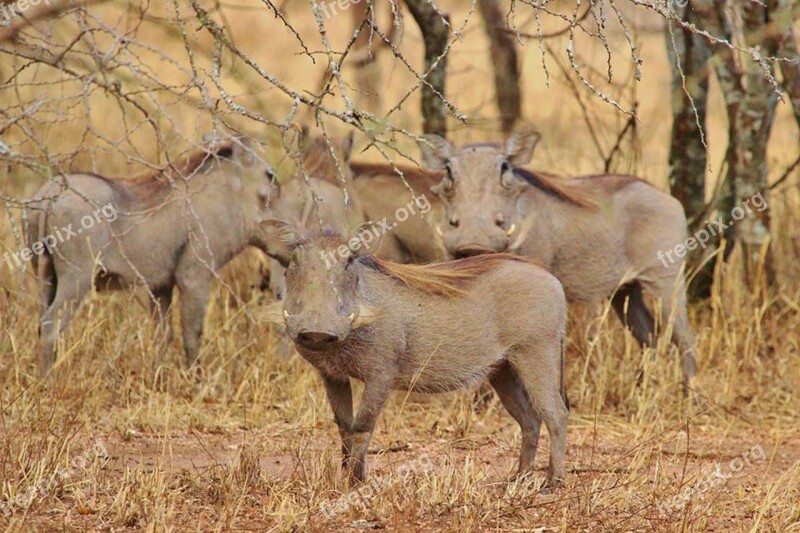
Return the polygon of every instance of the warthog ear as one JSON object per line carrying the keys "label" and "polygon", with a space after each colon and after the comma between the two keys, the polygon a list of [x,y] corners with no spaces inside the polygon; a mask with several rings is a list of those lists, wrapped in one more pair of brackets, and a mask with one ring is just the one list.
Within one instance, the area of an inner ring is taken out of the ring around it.
{"label": "warthog ear", "polygon": [[445,170],[447,162],[453,154],[453,148],[451,144],[440,136],[432,134],[422,135],[422,139],[417,141],[422,153],[424,165],[430,169],[435,170]]}
{"label": "warthog ear", "polygon": [[509,162],[513,165],[525,165],[529,163],[533,155],[533,151],[541,136],[538,132],[532,129],[525,129],[515,133],[507,139],[504,148],[505,154]]}
{"label": "warthog ear", "polygon": [[355,257],[372,253],[377,253],[380,249],[382,244],[388,233],[388,229],[384,227],[384,224],[378,223],[371,221],[367,221],[358,225],[354,230],[351,240],[356,239],[358,244],[354,247],[350,247],[353,256]]}
{"label": "warthog ear", "polygon": [[289,263],[291,255],[297,243],[300,239],[298,232],[292,225],[284,221],[278,220],[264,220],[260,224],[266,246],[266,253],[278,261],[282,266],[287,267]]}

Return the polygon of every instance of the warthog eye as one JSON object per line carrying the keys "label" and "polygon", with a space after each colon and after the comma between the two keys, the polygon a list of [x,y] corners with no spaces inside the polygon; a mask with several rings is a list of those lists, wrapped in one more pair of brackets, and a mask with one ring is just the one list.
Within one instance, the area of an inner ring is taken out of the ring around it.
{"label": "warthog eye", "polygon": [[501,162],[500,177],[501,185],[506,189],[511,189],[513,185],[513,175],[511,171],[511,165],[506,161]]}

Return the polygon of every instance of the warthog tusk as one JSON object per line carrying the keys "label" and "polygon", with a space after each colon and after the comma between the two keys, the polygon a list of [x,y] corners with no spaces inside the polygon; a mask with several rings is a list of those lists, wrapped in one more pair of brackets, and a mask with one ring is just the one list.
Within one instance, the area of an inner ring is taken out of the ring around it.
{"label": "warthog tusk", "polygon": [[290,315],[284,308],[283,313],[283,315],[285,319],[288,319]]}
{"label": "warthog tusk", "polygon": [[514,233],[516,230],[516,224],[512,223],[512,224],[508,230],[507,233],[507,237],[511,237]]}
{"label": "warthog tusk", "polygon": [[440,237],[443,237],[443,233],[440,227],[441,226],[436,225],[435,228],[435,229],[437,233]]}
{"label": "warthog tusk", "polygon": [[381,310],[378,308],[360,305],[359,308],[358,316],[352,324],[351,328],[356,329],[365,326],[379,319],[382,314]]}
{"label": "warthog tusk", "polygon": [[522,221],[521,228],[514,242],[508,247],[507,251],[512,252],[516,252],[521,246],[527,238],[528,234],[532,228],[534,221],[534,216],[532,215],[526,218]]}
{"label": "warthog tusk", "polygon": [[354,321],[356,316],[355,311],[348,316],[348,317],[351,323],[352,322]]}

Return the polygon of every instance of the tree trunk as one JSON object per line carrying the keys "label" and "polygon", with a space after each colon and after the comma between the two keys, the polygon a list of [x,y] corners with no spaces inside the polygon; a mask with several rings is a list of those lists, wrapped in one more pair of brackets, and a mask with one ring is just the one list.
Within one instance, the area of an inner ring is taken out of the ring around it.
{"label": "tree trunk", "polygon": [[[708,74],[707,63],[711,55],[711,49],[706,39],[682,28],[673,28],[674,48],[672,38],[667,31],[666,38],[672,72],[672,108],[673,120],[669,159],[669,182],[672,194],[681,201],[687,216],[692,222],[690,229],[691,234],[704,221],[696,219],[702,216],[705,210],[705,176],[707,164],[707,150],[703,143],[705,131],[708,83]],[[680,17],[690,23],[698,24],[697,16],[687,5],[682,8],[677,8]]]}
{"label": "tree trunk", "polygon": [[[768,202],[768,193],[766,151],[768,136],[778,98],[760,66],[750,55],[742,53],[738,58],[729,52],[725,59],[717,64],[717,74],[725,96],[729,122],[729,145],[727,153],[728,173],[728,189],[721,205],[724,209],[723,216],[732,222],[726,233],[731,242],[731,248],[725,252],[727,256],[734,246],[740,243],[743,249],[747,283],[753,288],[756,282],[756,267],[762,260],[766,267],[767,282],[773,281],[774,275],[768,253],[766,257],[761,256],[763,247],[768,241],[770,233],[770,218],[768,209],[757,211],[746,207],[751,198],[759,194]],[[737,6],[742,22],[742,35],[738,37],[732,20],[720,11],[727,38],[740,41],[747,46],[763,45],[764,32],[767,20],[765,7],[754,3]],[[735,221],[740,210],[744,210],[744,216]]]}
{"label": "tree trunk", "polygon": [[[768,6],[769,23],[773,26],[771,44],[768,48],[771,55],[789,58],[796,58],[800,57],[794,25],[794,21],[800,14],[800,4],[793,0],[771,0]],[[779,63],[783,79],[783,86],[790,100],[796,121],[800,128],[800,61],[783,61]]]}
{"label": "tree trunk", "polygon": [[[672,96],[671,100],[673,120],[668,165],[670,192],[682,203],[689,221],[689,231],[692,235],[700,226],[705,224],[706,207],[705,200],[705,177],[707,165],[707,147],[703,144],[704,134],[707,143],[706,116],[709,77],[708,62],[713,50],[706,39],[678,26],[672,25],[672,32],[665,30],[666,42],[672,74]],[[708,298],[713,280],[713,262],[705,264],[693,279],[688,291],[691,298]],[[688,5],[674,7],[681,19],[693,24],[702,25],[704,10],[713,9],[710,1],[702,2],[698,0],[690,9]],[[689,267],[695,267],[703,260],[704,250],[698,247],[689,258]]]}
{"label": "tree trunk", "polygon": [[[372,114],[377,115],[381,108],[380,73],[380,66],[377,60],[378,47],[374,39],[378,39],[377,44],[381,45],[382,41],[367,25],[362,30],[352,48],[352,52],[358,59],[354,66],[356,70],[355,79],[357,90],[357,103]],[[370,5],[366,0],[350,6],[350,10],[354,32],[368,16],[372,25],[377,25],[375,8],[370,9]]]}
{"label": "tree trunk", "polygon": [[494,80],[496,92],[496,100],[501,122],[501,127],[504,134],[509,134],[514,128],[515,124],[521,115],[520,75],[518,62],[516,45],[513,35],[507,31],[507,26],[499,4],[499,0],[479,0],[478,5],[482,16],[484,20],[485,30],[490,43],[490,51],[494,74]]}
{"label": "tree trunk", "polygon": [[425,66],[423,77],[427,82],[422,87],[422,99],[423,131],[446,137],[446,126],[447,108],[443,99],[445,92],[445,79],[447,58],[443,55],[447,47],[450,26],[449,17],[439,12],[432,2],[428,0],[406,0],[406,3],[422,34],[425,50],[424,54]]}

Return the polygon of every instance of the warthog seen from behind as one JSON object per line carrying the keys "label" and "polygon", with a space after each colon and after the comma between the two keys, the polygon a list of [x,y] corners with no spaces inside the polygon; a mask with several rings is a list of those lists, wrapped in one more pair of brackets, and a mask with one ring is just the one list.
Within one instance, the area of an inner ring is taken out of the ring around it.
{"label": "warthog seen from behind", "polygon": [[198,355],[209,290],[217,271],[251,243],[265,249],[259,225],[274,173],[269,166],[259,161],[241,140],[232,140],[190,154],[166,169],[147,173],[132,179],[112,179],[90,173],[80,173],[58,176],[41,187],[35,194],[27,217],[26,236],[29,243],[44,242],[60,228],[74,225],[84,217],[91,217],[100,205],[113,206],[117,216],[47,250],[34,265],[42,282],[40,329],[43,373],[49,371],[55,360],[55,346],[58,335],[68,324],[71,316],[94,284],[98,290],[144,287],[151,293],[153,309],[160,317],[168,331],[167,314],[175,285],[180,289],[184,349],[188,364],[194,363]]}
{"label": "warthog seen from behind", "polygon": [[568,300],[588,303],[590,308],[598,308],[604,299],[611,296],[614,309],[641,344],[652,344],[655,340],[655,322],[645,303],[642,290],[650,292],[660,304],[661,325],[671,317],[673,326],[672,340],[682,352],[682,368],[685,385],[696,373],[695,339],[688,325],[682,261],[666,266],[657,259],[657,252],[684,243],[687,238],[686,217],[679,201],[636,177],[612,174],[560,180],[519,168],[529,162],[540,134],[528,129],[512,135],[503,146],[492,144],[469,145],[457,149],[439,136],[427,136],[420,144],[426,166],[447,173],[433,191],[445,205],[446,221],[440,230],[445,246],[451,256],[462,257],[487,252],[515,252],[534,259],[554,274],[563,284]]}
{"label": "warthog seen from behind", "polygon": [[[519,474],[532,473],[542,419],[547,427],[551,440],[548,482],[556,486],[565,478],[565,448],[568,412],[564,380],[564,341],[566,322],[566,305],[562,287],[553,275],[517,256],[507,254],[482,256],[428,266],[395,264],[370,255],[351,255],[344,261],[326,265],[324,254],[346,245],[347,239],[330,228],[302,229],[284,221],[266,221],[262,224],[273,255],[287,266],[287,292],[284,302],[273,305],[267,313],[270,320],[284,324],[299,353],[320,371],[342,440],[343,464],[354,482],[365,479],[367,449],[377,420],[391,389],[432,393],[451,391],[481,383],[487,376],[506,408],[519,424],[523,433]],[[364,381],[363,399],[355,417],[349,378]]]}

